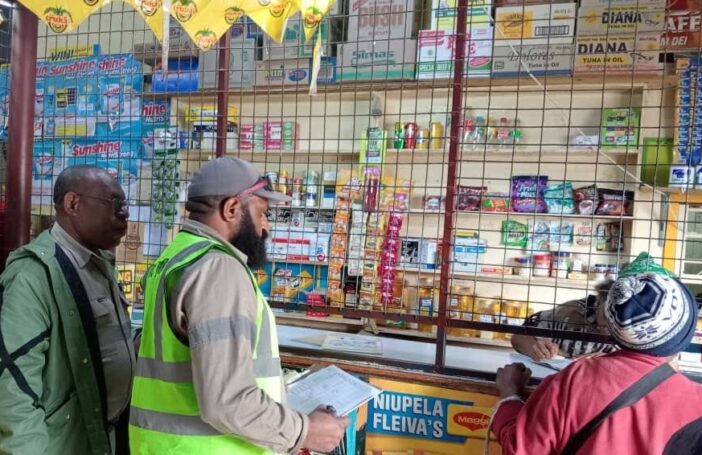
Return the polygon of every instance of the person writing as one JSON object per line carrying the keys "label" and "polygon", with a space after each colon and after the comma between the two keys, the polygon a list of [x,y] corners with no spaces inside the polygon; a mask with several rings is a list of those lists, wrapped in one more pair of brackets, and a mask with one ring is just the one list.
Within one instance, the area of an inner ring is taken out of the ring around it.
{"label": "person writing", "polygon": [[497,387],[502,398],[493,418],[492,428],[506,455],[596,455],[608,453],[623,455],[660,454],[665,455],[689,455],[702,453],[702,386],[689,380],[676,369],[675,358],[688,346],[694,334],[698,315],[697,303],[688,288],[674,277],[649,272],[631,275],[617,280],[609,292],[604,311],[608,328],[620,350],[604,355],[578,360],[559,373],[545,378],[524,404],[521,394],[532,373],[522,364],[511,364],[497,371]]}
{"label": "person writing", "polygon": [[[561,304],[550,310],[538,312],[528,317],[525,322],[525,326],[545,329],[608,334],[604,312],[604,304],[613,280],[609,280],[597,284],[595,289],[597,294],[589,296],[585,299],[572,301]],[[572,340],[557,338],[546,338],[516,334],[511,337],[511,344],[516,351],[528,356],[537,362],[554,358],[559,355],[569,358],[574,358],[595,353],[606,353],[614,351],[616,347],[609,343]]]}
{"label": "person writing", "polygon": [[275,320],[252,272],[266,263],[265,241],[269,228],[267,218],[269,203],[287,202],[289,197],[273,191],[266,178],[261,178],[252,164],[238,159],[219,158],[205,164],[194,175],[188,188],[186,207],[189,214],[181,230],[146,275],[144,323],[130,413],[130,443],[133,454],[238,454],[297,453],[302,448],[324,452],[332,451],[339,443],[350,420],[320,409],[307,416],[286,407]]}

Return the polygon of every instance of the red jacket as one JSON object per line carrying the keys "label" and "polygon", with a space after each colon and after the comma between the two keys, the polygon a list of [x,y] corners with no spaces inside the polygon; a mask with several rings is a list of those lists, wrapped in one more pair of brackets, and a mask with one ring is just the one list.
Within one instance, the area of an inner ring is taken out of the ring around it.
{"label": "red jacket", "polygon": [[[502,455],[558,455],[574,434],[584,426],[622,392],[640,378],[667,359],[626,351],[619,351],[603,356],[579,360],[563,371],[544,380],[525,403],[510,401],[500,407],[494,419],[493,430],[502,446]],[[612,454],[621,455],[682,455],[700,453],[699,439],[689,439],[690,434],[702,435],[702,387],[677,373],[661,384],[648,395],[629,408],[621,409],[605,420],[579,451],[578,455]],[[685,432],[679,432],[685,426]]]}

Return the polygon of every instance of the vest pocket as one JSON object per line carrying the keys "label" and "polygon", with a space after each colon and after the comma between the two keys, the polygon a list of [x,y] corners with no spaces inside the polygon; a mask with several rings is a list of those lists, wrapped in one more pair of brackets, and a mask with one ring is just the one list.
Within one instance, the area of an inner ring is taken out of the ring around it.
{"label": "vest pocket", "polygon": [[79,403],[76,395],[72,394],[69,399],[46,417],[45,421],[50,442],[49,447],[58,449],[62,447],[71,447],[75,444],[70,444],[70,440],[74,438],[87,438],[87,435],[78,435],[85,431],[77,431],[79,423],[82,418],[79,411]]}

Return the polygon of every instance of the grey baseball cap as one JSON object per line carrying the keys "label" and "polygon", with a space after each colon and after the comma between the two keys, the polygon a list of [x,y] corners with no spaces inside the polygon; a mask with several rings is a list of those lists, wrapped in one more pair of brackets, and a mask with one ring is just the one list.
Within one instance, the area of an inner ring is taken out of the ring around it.
{"label": "grey baseball cap", "polygon": [[246,161],[229,157],[220,157],[206,163],[192,176],[188,191],[188,199],[216,196],[241,196],[247,194],[252,194],[269,200],[274,203],[287,202],[291,201],[290,197],[281,193],[274,191],[268,180],[260,175],[254,165]]}

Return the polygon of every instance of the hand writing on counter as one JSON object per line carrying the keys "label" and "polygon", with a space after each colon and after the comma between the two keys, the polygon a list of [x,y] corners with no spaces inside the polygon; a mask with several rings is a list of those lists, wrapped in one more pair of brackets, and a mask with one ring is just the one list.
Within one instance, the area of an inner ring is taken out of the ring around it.
{"label": "hand writing on counter", "polygon": [[307,449],[320,452],[330,452],[336,448],[345,434],[345,429],[349,425],[350,421],[348,417],[336,417],[332,409],[330,407],[317,409],[309,415],[309,426],[308,433],[303,445]]}
{"label": "hand writing on counter", "polygon": [[559,349],[558,345],[552,342],[547,340],[535,339],[534,343],[530,352],[529,355],[533,360],[538,362],[555,358],[559,354]]}
{"label": "hand writing on counter", "polygon": [[513,363],[497,370],[496,385],[499,393],[502,398],[514,395],[520,395],[531,377],[532,371],[521,363]]}

